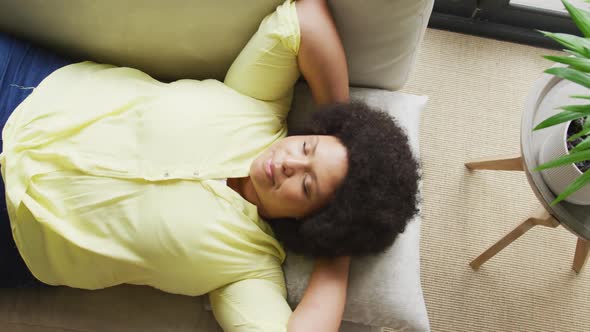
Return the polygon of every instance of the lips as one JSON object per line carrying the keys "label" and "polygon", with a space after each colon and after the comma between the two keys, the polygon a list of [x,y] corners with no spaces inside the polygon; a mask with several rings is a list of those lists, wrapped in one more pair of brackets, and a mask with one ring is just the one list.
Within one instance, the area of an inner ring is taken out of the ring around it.
{"label": "lips", "polygon": [[274,184],[274,180],[272,164],[272,160],[270,159],[268,159],[264,164],[264,169],[265,173],[268,177],[270,181]]}

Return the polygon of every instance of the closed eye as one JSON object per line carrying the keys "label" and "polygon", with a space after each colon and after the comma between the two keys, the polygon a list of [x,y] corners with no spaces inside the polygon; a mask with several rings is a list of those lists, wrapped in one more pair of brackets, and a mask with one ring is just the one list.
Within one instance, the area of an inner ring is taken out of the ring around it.
{"label": "closed eye", "polygon": [[306,181],[307,177],[304,177],[303,180],[302,184],[303,186],[303,191],[305,194],[306,198],[310,198],[309,191],[308,186],[307,188]]}

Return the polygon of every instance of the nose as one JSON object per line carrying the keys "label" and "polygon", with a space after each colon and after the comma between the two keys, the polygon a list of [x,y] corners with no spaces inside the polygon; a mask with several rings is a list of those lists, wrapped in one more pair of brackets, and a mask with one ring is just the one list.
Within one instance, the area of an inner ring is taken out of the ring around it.
{"label": "nose", "polygon": [[306,159],[286,158],[282,163],[283,173],[284,171],[285,175],[290,177],[298,172],[302,171],[306,171],[309,167],[309,161]]}

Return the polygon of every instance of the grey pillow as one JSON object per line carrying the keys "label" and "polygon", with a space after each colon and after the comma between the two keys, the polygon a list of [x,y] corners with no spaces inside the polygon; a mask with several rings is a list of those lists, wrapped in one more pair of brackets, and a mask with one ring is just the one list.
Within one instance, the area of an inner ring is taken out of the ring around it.
{"label": "grey pillow", "polygon": [[[365,325],[391,327],[406,331],[429,331],[429,322],[420,281],[420,263],[419,248],[421,219],[418,214],[408,225],[404,233],[397,238],[393,246],[381,255],[356,259],[352,261],[344,320]],[[419,160],[419,125],[421,112],[424,108],[428,98],[424,96],[417,96],[403,93],[372,89],[351,88],[351,98],[363,100],[369,105],[387,111],[407,133],[414,156]],[[284,267],[287,282],[289,303],[294,307],[302,299],[312,268],[312,260],[300,256],[288,254]],[[305,84],[299,84],[296,89],[295,104],[289,120],[289,126],[298,126],[313,108],[312,98]]]}

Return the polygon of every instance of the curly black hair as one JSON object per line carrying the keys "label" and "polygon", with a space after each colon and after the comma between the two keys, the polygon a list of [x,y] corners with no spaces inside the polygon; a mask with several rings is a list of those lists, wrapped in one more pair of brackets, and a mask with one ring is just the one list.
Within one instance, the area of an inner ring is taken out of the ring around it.
{"label": "curly black hair", "polygon": [[315,257],[355,256],[380,253],[392,245],[398,234],[403,232],[408,222],[418,211],[419,200],[417,196],[420,166],[412,154],[406,134],[391,116],[380,110],[372,109],[364,103],[357,101],[348,103],[331,105],[315,112],[303,127],[297,130],[296,135],[333,135],[346,147],[348,154],[348,173],[329,203],[318,211],[302,219],[274,219],[269,222],[277,238],[285,248],[299,254]]}

